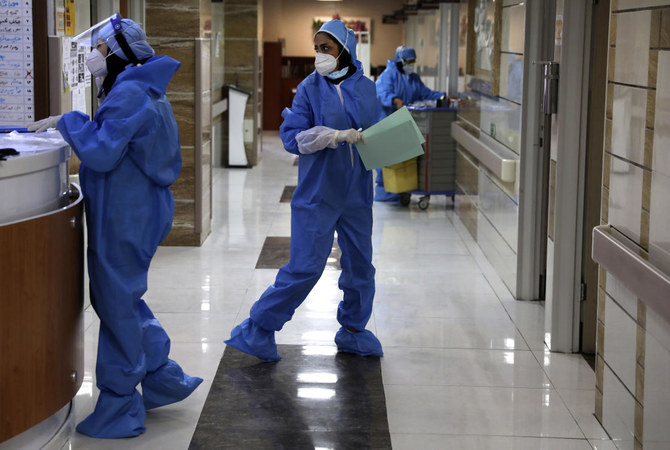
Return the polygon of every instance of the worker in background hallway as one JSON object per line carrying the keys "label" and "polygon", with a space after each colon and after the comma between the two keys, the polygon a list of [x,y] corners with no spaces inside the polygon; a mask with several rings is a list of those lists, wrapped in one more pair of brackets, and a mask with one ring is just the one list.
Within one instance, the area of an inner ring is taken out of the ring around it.
{"label": "worker in background hallway", "polygon": [[320,278],[331,252],[335,231],[342,252],[339,285],[343,292],[343,299],[338,306],[337,319],[341,326],[334,339],[339,351],[366,356],[382,356],[382,346],[374,334],[365,328],[371,315],[375,287],[374,280],[375,270],[372,264],[372,210],[373,196],[372,173],[364,168],[355,144],[364,139],[358,130],[368,128],[376,122],[381,114],[373,82],[364,76],[361,64],[356,58],[356,41],[354,32],[337,19],[323,24],[314,37],[316,70],[300,83],[291,107],[284,110],[280,136],[287,151],[300,155],[298,183],[291,204],[291,246],[289,263],[280,269],[274,282],[252,306],[249,317],[233,329],[227,344],[266,361],[280,360],[274,336],[293,315],[295,310],[305,299]]}
{"label": "worker in background hallway", "polygon": [[[386,68],[376,81],[377,94],[382,106],[383,113],[382,118],[387,116],[406,105],[422,100],[436,100],[446,95],[445,92],[434,91],[426,87],[421,80],[419,75],[414,72],[416,57],[415,49],[409,47],[401,46],[396,49],[395,60],[388,60]],[[384,191],[382,169],[377,169],[375,196],[375,201],[399,201],[400,195]]]}
{"label": "worker in background hallway", "polygon": [[[88,236],[88,265],[91,303],[100,319],[96,376],[100,393],[94,411],[76,427],[79,432],[95,438],[120,438],[136,436],[144,432],[145,411],[182,400],[197,388],[203,379],[186,375],[177,363],[169,359],[170,339],[142,298],[147,289],[148,268],[158,245],[167,235],[172,225],[174,202],[169,186],[176,180],[181,168],[179,133],[171,106],[165,95],[166,86],[181,64],[166,56],[155,56],[143,30],[134,21],[114,15],[75,38],[79,45],[94,47],[86,63],[88,70],[99,80],[101,105],[92,122],[86,114],[76,111],[38,121],[28,129],[38,132],[55,125],[81,161],[80,176],[85,202]],[[135,388],[142,383],[142,396]]]}

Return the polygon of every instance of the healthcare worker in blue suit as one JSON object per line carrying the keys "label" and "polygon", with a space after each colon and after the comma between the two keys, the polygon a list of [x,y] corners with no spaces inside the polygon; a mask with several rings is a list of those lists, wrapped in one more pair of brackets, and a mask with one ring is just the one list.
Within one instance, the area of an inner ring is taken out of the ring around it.
{"label": "healthcare worker in blue suit", "polygon": [[[185,399],[203,380],[186,375],[177,363],[169,359],[170,339],[142,298],[147,289],[148,268],[158,245],[168,234],[173,220],[174,202],[169,186],[177,179],[181,166],[179,135],[176,121],[165,93],[168,83],[181,64],[166,56],[155,56],[142,29],[131,20],[114,15],[76,38],[79,44],[94,47],[86,63],[93,76],[102,79],[100,97],[104,99],[93,120],[83,113],[75,111],[36,122],[31,128],[37,132],[55,125],[81,161],[80,179],[84,196],[88,235],[88,263],[91,303],[100,319],[96,377],[100,394],[94,411],[76,427],[79,432],[96,438],[120,438],[136,436],[144,432],[145,411]],[[140,382],[142,386],[142,396],[136,388]]]}
{"label": "healthcare worker in blue suit", "polygon": [[[395,60],[388,60],[386,68],[376,81],[377,94],[382,106],[383,118],[406,105],[420,100],[436,100],[446,95],[446,92],[434,91],[425,86],[421,80],[419,75],[415,73],[416,52],[413,48],[401,46],[396,49]],[[399,201],[400,195],[384,191],[382,169],[377,169],[375,196],[375,201]]]}
{"label": "healthcare worker in blue suit", "polygon": [[342,253],[339,286],[343,293],[336,317],[341,326],[334,339],[339,351],[365,356],[383,356],[382,347],[375,335],[365,328],[371,315],[375,286],[374,280],[375,270],[372,264],[372,214],[373,192],[372,172],[365,169],[355,145],[363,139],[359,129],[365,129],[376,123],[380,115],[374,83],[363,75],[361,63],[355,59],[356,37],[339,19],[325,22],[314,37],[316,70],[300,83],[291,107],[284,110],[280,136],[286,150],[299,156],[298,183],[291,202],[291,254],[289,263],[280,269],[274,282],[252,306],[249,317],[233,329],[227,344],[268,362],[280,360],[275,341],[275,332],[281,330],[318,281],[326,265],[336,231]]}

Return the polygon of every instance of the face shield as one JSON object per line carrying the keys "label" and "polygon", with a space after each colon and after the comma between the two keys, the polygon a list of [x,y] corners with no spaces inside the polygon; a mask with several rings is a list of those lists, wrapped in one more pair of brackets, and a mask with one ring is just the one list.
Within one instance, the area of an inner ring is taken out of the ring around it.
{"label": "face shield", "polygon": [[[131,21],[126,19],[124,20],[119,13],[115,14],[101,21],[73,38],[73,42],[80,46],[95,48],[102,44],[107,44],[109,51],[108,56],[112,54],[118,54],[121,58],[129,61],[134,65],[138,65],[139,61],[136,53],[132,50],[131,45],[137,46],[143,44],[148,47],[144,33],[138,25]],[[133,35],[137,35],[139,31],[144,38],[141,40],[134,40],[130,45],[125,37],[134,31]]]}

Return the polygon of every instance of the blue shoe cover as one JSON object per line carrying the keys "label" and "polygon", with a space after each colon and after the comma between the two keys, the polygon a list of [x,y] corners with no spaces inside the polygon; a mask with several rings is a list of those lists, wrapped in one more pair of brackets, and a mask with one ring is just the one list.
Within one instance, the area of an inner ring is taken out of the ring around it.
{"label": "blue shoe cover", "polygon": [[167,360],[169,361],[154,372],[147,373],[142,382],[142,392],[145,409],[148,410],[178,402],[186,398],[202,383],[203,379],[198,377],[192,377],[185,374],[180,366],[174,360]]}
{"label": "blue shoe cover", "polygon": [[374,334],[368,330],[365,330],[355,333],[341,327],[334,338],[339,352],[352,353],[361,356],[377,356],[382,357],[383,355],[382,347],[380,342]]}
{"label": "blue shoe cover", "polygon": [[374,201],[379,202],[400,202],[401,195],[396,193],[391,193],[384,190],[383,186],[375,186],[375,194]]}
{"label": "blue shoe cover", "polygon": [[233,329],[231,333],[231,338],[225,341],[226,344],[260,359],[266,362],[272,362],[279,361],[281,358],[277,352],[277,348],[274,336],[274,331],[269,331],[257,325],[249,318],[248,318]]}
{"label": "blue shoe cover", "polygon": [[76,430],[80,433],[95,438],[126,438],[138,436],[144,432],[145,410],[141,396],[138,391],[134,390],[133,394],[128,396],[118,396],[108,391],[101,391],[94,410],[87,418],[77,425]]}

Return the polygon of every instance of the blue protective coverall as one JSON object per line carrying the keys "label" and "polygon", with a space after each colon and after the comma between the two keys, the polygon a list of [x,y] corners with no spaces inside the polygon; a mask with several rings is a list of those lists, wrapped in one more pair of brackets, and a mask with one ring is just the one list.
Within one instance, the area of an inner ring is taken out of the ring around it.
{"label": "blue protective coverall", "polygon": [[[393,102],[393,98],[399,98],[407,105],[420,100],[436,100],[447,94],[444,92],[434,91],[425,86],[421,80],[419,74],[413,73],[408,75],[401,72],[397,66],[398,60],[388,60],[386,68],[377,79],[376,84],[377,95],[382,106],[382,119],[395,112],[396,108]],[[389,193],[384,190],[382,170],[377,168],[375,195],[375,201],[394,201],[400,198],[398,194]]]}
{"label": "blue protective coverall", "polygon": [[[284,109],[280,135],[286,151],[300,155],[298,182],[291,201],[291,246],[289,263],[280,269],[274,282],[251,308],[250,317],[235,329],[226,343],[266,361],[279,361],[273,332],[281,330],[318,281],[330,256],[335,230],[342,253],[340,262],[342,270],[338,285],[343,292],[343,299],[338,306],[337,319],[342,326],[335,338],[339,350],[366,356],[370,355],[381,356],[382,352],[378,339],[365,327],[371,315],[375,286],[374,280],[375,270],[372,264],[372,217],[373,187],[372,172],[365,169],[355,146],[342,142],[335,148],[328,148],[309,154],[300,154],[296,138],[299,133],[317,126],[324,126],[339,130],[367,128],[377,122],[381,112],[377,101],[374,83],[364,76],[360,62],[356,61],[357,71],[339,84],[342,100],[337,87],[315,71],[299,84],[291,108]],[[348,44],[355,47],[355,39]]]}
{"label": "blue protective coverall", "polygon": [[[136,436],[144,431],[145,410],[176,402],[186,398],[203,380],[186,375],[178,364],[168,358],[170,339],[141,297],[146,292],[149,265],[158,245],[167,235],[171,227],[174,210],[174,200],[169,187],[177,178],[181,168],[179,133],[170,103],[165,95],[166,86],[181,64],[166,56],[155,56],[139,67],[128,67],[120,74],[91,122],[87,115],[76,111],[65,114],[58,124],[59,131],[81,160],[80,179],[84,196],[88,235],[88,265],[91,303],[100,319],[100,327],[96,371],[97,383],[100,393],[94,412],[78,425],[77,431],[93,437],[110,438]],[[143,396],[135,388],[141,381]]]}

